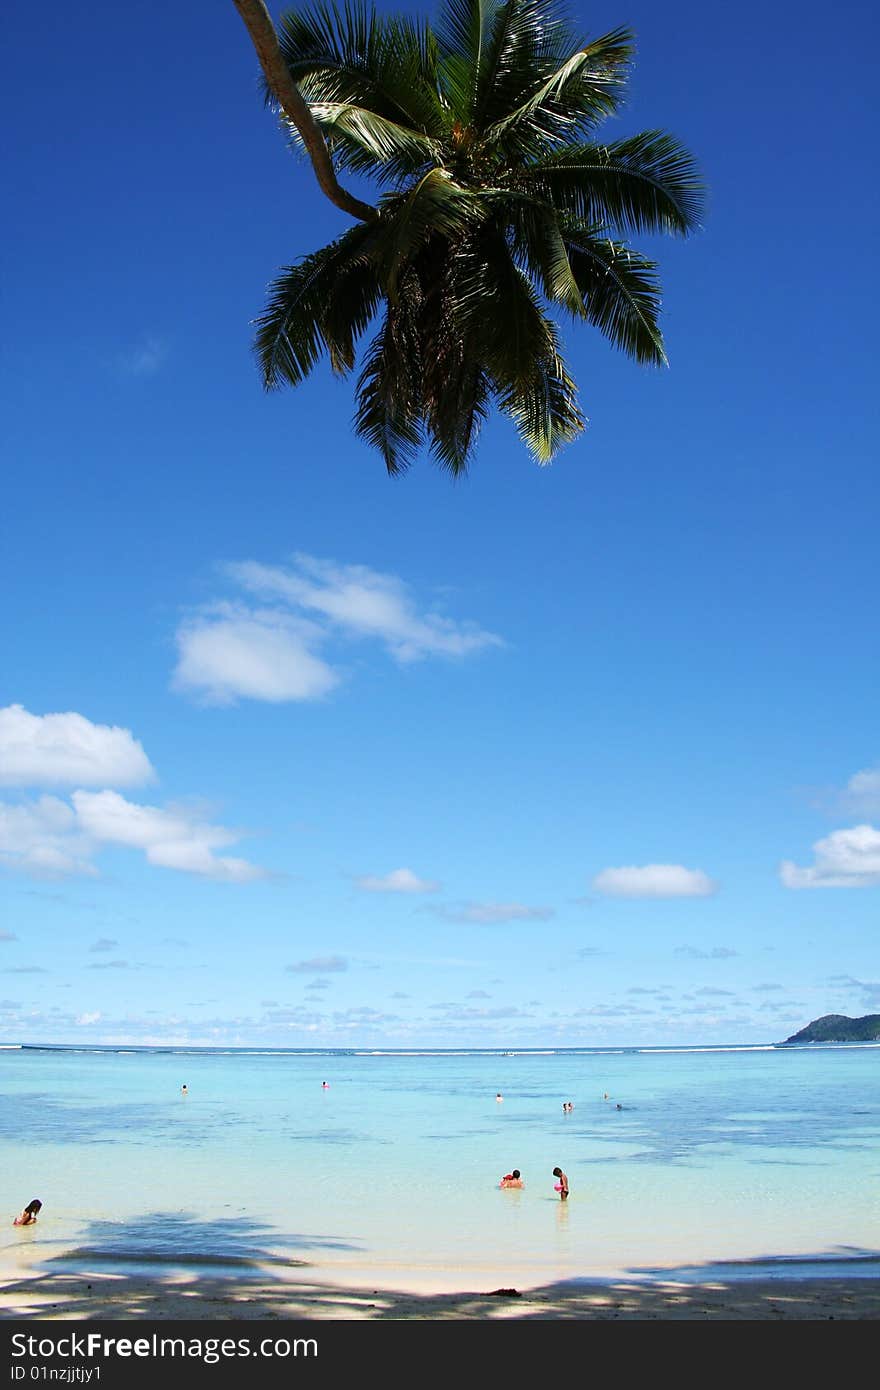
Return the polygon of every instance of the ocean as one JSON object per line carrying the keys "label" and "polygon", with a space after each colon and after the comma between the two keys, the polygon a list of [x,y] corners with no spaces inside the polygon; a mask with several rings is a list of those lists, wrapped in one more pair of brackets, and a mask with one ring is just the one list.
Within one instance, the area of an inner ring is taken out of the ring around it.
{"label": "ocean", "polygon": [[[0,1184],[8,1218],[0,1244],[0,1280],[48,1271],[99,1278],[148,1272],[181,1279],[232,1273],[246,1282],[250,1271],[343,1284],[440,1291],[540,1285],[575,1279],[674,1277],[683,1280],[839,1272],[841,1266],[880,1274],[880,1045],[767,1046],[686,1048],[410,1051],[8,1047],[0,1049]],[[44,1203],[37,1226],[13,1229],[13,1216],[35,1196]],[[499,1178],[515,1166],[522,1171],[523,1190],[498,1190]],[[555,1165],[569,1176],[571,1196],[564,1204],[553,1189]]]}

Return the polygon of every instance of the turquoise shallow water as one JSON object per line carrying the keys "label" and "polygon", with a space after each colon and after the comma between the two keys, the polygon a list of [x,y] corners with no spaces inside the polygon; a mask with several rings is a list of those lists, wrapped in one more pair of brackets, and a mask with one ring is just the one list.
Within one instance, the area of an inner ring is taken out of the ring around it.
{"label": "turquoise shallow water", "polygon": [[[880,1269],[880,1046],[447,1054],[0,1050],[0,1174],[9,1219],[35,1195],[45,1203],[38,1226],[0,1236],[0,1270],[19,1275],[24,1264],[81,1271],[237,1271],[244,1277],[267,1261],[281,1279],[307,1271],[318,1279],[454,1290],[622,1274],[644,1277],[661,1268],[691,1279],[722,1267],[730,1274],[832,1272],[832,1261],[861,1259],[861,1272]],[[498,1178],[514,1166],[524,1173],[523,1191],[498,1191]],[[572,1198],[563,1205],[553,1190],[555,1164],[569,1175]]]}

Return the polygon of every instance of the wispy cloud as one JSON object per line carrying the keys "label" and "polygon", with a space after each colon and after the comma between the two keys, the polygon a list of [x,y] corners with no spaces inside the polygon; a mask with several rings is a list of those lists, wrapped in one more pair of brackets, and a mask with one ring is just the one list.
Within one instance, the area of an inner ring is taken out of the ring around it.
{"label": "wispy cloud", "polygon": [[553,908],[542,906],[531,906],[516,902],[470,902],[459,905],[440,905],[429,910],[450,921],[489,925],[515,921],[546,921],[555,915]]}
{"label": "wispy cloud", "polygon": [[146,335],[117,356],[116,362],[117,368],[122,375],[135,378],[146,378],[155,375],[162,367],[168,356],[168,345],[164,340],[154,335]]}
{"label": "wispy cloud", "polygon": [[782,861],[779,872],[783,886],[793,889],[832,887],[863,887],[880,886],[880,831],[867,823],[838,830],[813,845],[814,865],[801,868],[791,861]]}
{"label": "wispy cloud", "polygon": [[343,1011],[336,1011],[331,1016],[335,1024],[353,1028],[362,1024],[377,1025],[398,1021],[398,1015],[384,1013],[370,1006],[355,1006]]}
{"label": "wispy cloud", "polygon": [[686,945],[675,948],[675,955],[696,959],[727,959],[737,956],[737,952],[733,949],[721,946],[717,946],[707,950]]}
{"label": "wispy cloud", "polygon": [[609,867],[600,872],[593,880],[593,889],[607,896],[634,898],[659,898],[704,897],[713,895],[718,889],[717,883],[701,870],[694,870],[673,864],[650,864],[642,866]]}
{"label": "wispy cloud", "polygon": [[365,566],[340,564],[297,553],[287,566],[272,566],[249,560],[224,566],[223,574],[240,592],[234,601],[220,600],[187,617],[177,630],[178,661],[172,687],[220,704],[246,698],[274,702],[318,699],[342,681],[342,668],[318,653],[326,646],[369,640],[380,644],[397,663],[405,664],[432,657],[462,658],[489,647],[502,645],[500,637],[467,620],[456,620],[418,604],[409,586],[397,576],[381,573]]}
{"label": "wispy cloud", "polygon": [[829,983],[836,987],[858,994],[861,998],[861,1007],[871,1011],[880,1010],[880,981],[864,981],[848,975],[831,977]]}
{"label": "wispy cloud", "polygon": [[469,621],[457,621],[433,611],[420,611],[410,587],[397,576],[382,573],[361,565],[336,564],[298,552],[287,568],[246,562],[229,566],[229,572],[246,590],[260,597],[281,599],[294,610],[303,610],[357,637],[377,639],[397,661],[408,662],[435,655],[459,657],[502,643],[500,638]]}
{"label": "wispy cloud", "polygon": [[858,815],[868,815],[880,812],[880,765],[857,772],[850,778],[841,796],[841,801],[847,813]]}
{"label": "wispy cloud", "polygon": [[489,1021],[512,1019],[527,1019],[533,1016],[525,1010],[516,1006],[504,1006],[493,1008],[481,1008],[455,1003],[446,1003],[429,1006],[440,1012],[445,1019],[466,1022]]}
{"label": "wispy cloud", "polygon": [[285,966],[287,972],[292,973],[317,974],[337,973],[348,970],[349,964],[347,958],[336,955],[320,956]]}
{"label": "wispy cloud", "polygon": [[403,867],[394,870],[383,876],[363,875],[355,878],[356,885],[363,891],[377,893],[391,893],[414,894],[433,893],[439,891],[441,885],[436,881],[419,878],[410,868]]}

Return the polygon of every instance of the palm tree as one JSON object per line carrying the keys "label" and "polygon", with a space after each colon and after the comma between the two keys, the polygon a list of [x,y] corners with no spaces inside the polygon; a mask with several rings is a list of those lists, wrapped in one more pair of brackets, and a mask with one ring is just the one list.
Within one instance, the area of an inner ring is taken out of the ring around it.
{"label": "palm tree", "polygon": [[[494,404],[509,416],[537,460],[543,464],[585,427],[574,384],[563,360],[557,319],[563,314],[592,323],[616,346],[641,363],[665,364],[656,264],[620,240],[630,232],[689,234],[699,223],[702,189],[693,158],[672,136],[657,129],[600,145],[595,128],[619,108],[633,54],[632,34],[623,27],[586,43],[573,34],[557,0],[443,0],[438,23],[378,15],[362,0],[345,0],[342,7],[321,3],[282,16],[276,35],[284,70],[276,81],[262,58],[268,101],[280,109],[292,141],[314,157],[314,136],[330,162],[328,196],[360,220],[336,240],[284,269],[271,286],[267,307],[257,321],[256,350],[266,388],[300,384],[326,352],[334,373],[357,374],[355,431],[382,453],[389,474],[400,472],[426,444],[436,462],[456,475],[466,471],[482,423]],[[375,208],[338,188],[335,170],[374,180],[380,191]],[[279,92],[283,80],[306,106],[306,125]],[[379,315],[378,330],[361,354],[358,343]]]}

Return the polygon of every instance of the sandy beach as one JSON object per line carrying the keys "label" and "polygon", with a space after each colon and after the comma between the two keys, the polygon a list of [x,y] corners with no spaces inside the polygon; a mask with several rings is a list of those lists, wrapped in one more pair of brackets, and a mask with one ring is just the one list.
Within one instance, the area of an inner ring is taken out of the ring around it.
{"label": "sandy beach", "polygon": [[762,1277],[680,1282],[674,1278],[587,1280],[520,1287],[497,1285],[446,1292],[418,1290],[392,1280],[384,1288],[312,1281],[306,1269],[294,1281],[250,1270],[246,1276],[192,1274],[151,1276],[119,1273],[34,1271],[4,1281],[0,1294],[0,1318],[27,1320],[323,1320],[710,1320],[876,1320],[880,1315],[880,1283],[875,1272],[823,1278]]}

